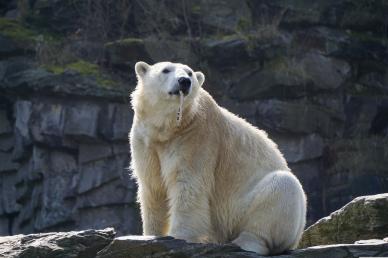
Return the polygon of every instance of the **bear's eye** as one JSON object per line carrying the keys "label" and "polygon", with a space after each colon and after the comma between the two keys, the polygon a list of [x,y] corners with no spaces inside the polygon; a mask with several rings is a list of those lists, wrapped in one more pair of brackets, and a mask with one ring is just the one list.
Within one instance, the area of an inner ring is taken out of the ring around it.
{"label": "bear's eye", "polygon": [[192,72],[188,72],[189,77],[193,76],[192,75]]}
{"label": "bear's eye", "polygon": [[170,70],[166,68],[161,71],[166,74],[170,72]]}

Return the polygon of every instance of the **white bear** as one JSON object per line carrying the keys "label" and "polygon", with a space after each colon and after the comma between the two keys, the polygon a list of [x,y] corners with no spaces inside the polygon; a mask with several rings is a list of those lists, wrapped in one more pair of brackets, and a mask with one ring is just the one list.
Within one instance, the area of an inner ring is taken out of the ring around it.
{"label": "white bear", "polygon": [[[140,204],[144,235],[168,235],[191,242],[235,243],[243,249],[263,255],[277,254],[296,247],[305,227],[306,209],[306,198],[300,182],[290,171],[285,160],[274,142],[269,139],[264,131],[260,130],[218,105],[215,101],[202,87],[205,77],[202,72],[195,72],[189,67],[180,63],[163,62],[150,65],[139,61],[135,66],[138,83],[132,95],[132,106],[135,113],[130,135],[131,154],[132,156],[131,167],[138,184],[138,200]],[[183,111],[181,121],[177,124],[177,111],[179,110],[181,93],[183,98]]]}

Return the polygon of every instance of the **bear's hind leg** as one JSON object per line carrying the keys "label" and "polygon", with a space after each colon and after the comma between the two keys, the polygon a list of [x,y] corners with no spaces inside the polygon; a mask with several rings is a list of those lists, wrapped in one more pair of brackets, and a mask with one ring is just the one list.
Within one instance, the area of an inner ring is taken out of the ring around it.
{"label": "bear's hind leg", "polygon": [[303,189],[296,177],[291,173],[287,171],[274,171],[267,175],[248,193],[247,197],[249,208],[244,219],[239,236],[232,242],[238,245],[244,250],[253,251],[262,255],[269,255],[278,254],[296,247],[301,236],[305,225],[306,209],[306,201]]}

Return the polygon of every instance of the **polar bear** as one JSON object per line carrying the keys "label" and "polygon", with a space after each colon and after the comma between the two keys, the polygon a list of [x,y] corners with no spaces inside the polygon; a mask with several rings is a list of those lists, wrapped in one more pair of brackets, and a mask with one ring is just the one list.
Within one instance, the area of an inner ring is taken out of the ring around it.
{"label": "polar bear", "polygon": [[[131,167],[138,184],[138,200],[140,204],[144,235],[168,235],[191,242],[234,243],[243,249],[263,255],[277,254],[296,247],[305,227],[306,209],[306,198],[300,182],[290,171],[285,160],[274,142],[269,139],[264,131],[258,129],[239,117],[219,106],[211,96],[201,87],[206,79],[203,73],[194,71],[186,65],[168,62],[162,62],[151,65],[144,62],[137,62],[135,68],[138,81],[136,88],[131,95],[131,103],[135,113],[132,127],[129,136],[132,156]],[[183,98],[181,122],[177,123],[177,112],[180,108],[180,98]]]}

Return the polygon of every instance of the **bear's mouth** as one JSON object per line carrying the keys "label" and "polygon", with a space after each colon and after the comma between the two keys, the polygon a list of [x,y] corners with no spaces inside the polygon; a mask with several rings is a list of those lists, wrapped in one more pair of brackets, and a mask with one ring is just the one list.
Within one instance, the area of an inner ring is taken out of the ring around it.
{"label": "bear's mouth", "polygon": [[184,96],[187,96],[189,92],[189,89],[177,89],[173,90],[169,92],[168,91],[169,95],[173,95],[180,96],[180,91],[182,92]]}

